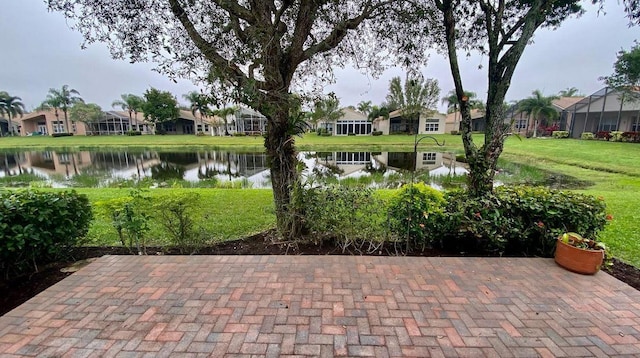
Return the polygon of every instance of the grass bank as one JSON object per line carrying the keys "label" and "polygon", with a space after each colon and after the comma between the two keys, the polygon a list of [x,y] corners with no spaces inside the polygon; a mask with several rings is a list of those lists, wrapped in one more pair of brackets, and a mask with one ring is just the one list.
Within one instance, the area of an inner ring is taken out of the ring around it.
{"label": "grass bank", "polygon": [[[640,185],[640,145],[629,143],[619,143],[565,139],[525,139],[510,137],[506,142],[502,158],[510,162],[524,164],[537,169],[556,172],[593,183],[590,187],[578,191],[604,197],[614,219],[602,235],[614,255],[636,266],[640,267]],[[128,148],[174,150],[187,150],[216,147],[241,151],[263,151],[262,137],[132,136],[116,136],[87,137],[75,136],[58,138],[46,137],[32,137],[0,138],[0,150],[63,148],[74,150],[97,148]],[[214,233],[214,239],[223,240],[245,236],[273,226],[275,222],[270,190],[170,189],[175,190],[195,190],[203,196],[200,204],[202,213],[210,218],[207,229]],[[296,144],[300,150],[325,151],[408,151],[413,150],[413,137],[404,135],[380,136],[342,136],[322,137],[312,134],[296,139]],[[112,243],[116,233],[110,234],[107,225],[98,223],[91,228],[90,237],[96,245]],[[107,197],[127,196],[128,189],[79,189],[94,201]],[[463,152],[461,136],[435,135],[439,142],[445,142],[447,151]],[[436,148],[434,141],[426,140],[421,143],[421,148]],[[482,140],[482,135],[473,135],[479,144]]]}

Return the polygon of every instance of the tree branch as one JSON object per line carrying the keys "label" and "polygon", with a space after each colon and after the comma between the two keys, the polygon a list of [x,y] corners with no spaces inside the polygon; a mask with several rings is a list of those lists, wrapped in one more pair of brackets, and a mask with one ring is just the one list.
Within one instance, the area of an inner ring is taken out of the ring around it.
{"label": "tree branch", "polygon": [[[246,83],[248,79],[244,72],[240,69],[238,65],[226,59],[217,52],[214,45],[203,38],[197,30],[180,4],[178,0],[169,0],[170,7],[172,12],[180,22],[195,45],[205,57],[214,66],[224,72],[225,76],[229,79],[235,79],[240,86],[242,83]],[[258,89],[264,89],[265,85],[262,81],[254,81]]]}

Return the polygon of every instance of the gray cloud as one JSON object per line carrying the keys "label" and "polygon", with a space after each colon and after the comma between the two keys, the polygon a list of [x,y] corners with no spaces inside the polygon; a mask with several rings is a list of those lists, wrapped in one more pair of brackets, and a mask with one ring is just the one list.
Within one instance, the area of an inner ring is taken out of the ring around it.
{"label": "gray cloud", "polygon": [[[182,94],[198,88],[185,79],[174,83],[165,77],[152,71],[153,65],[148,63],[136,64],[112,60],[104,44],[91,44],[87,50],[80,50],[81,36],[70,29],[60,13],[48,13],[44,4],[38,1],[5,1],[0,16],[0,31],[3,35],[3,50],[0,56],[0,89],[21,97],[28,109],[38,106],[46,96],[50,87],[60,88],[64,83],[79,91],[86,101],[98,103],[106,110],[123,93],[141,94],[151,86],[174,93],[182,101]],[[623,48],[630,48],[637,37],[637,28],[628,28],[621,6],[608,0],[605,7],[606,15],[598,14],[596,7],[586,4],[588,11],[581,19],[569,19],[556,31],[543,29],[538,32],[533,43],[527,48],[514,76],[508,96],[509,101],[526,97],[536,88],[550,95],[568,87],[576,87],[587,95],[604,86],[598,77],[610,74],[617,52]],[[404,76],[400,68],[391,68],[375,79],[354,69],[336,69],[337,82],[326,87],[325,92],[335,91],[343,105],[354,105],[363,100],[370,100],[376,104],[384,101],[391,76]],[[480,64],[485,65],[486,60],[478,55],[461,59],[463,82],[466,88],[477,93],[481,99],[486,91],[486,71],[477,69]],[[422,70],[425,76],[438,79],[444,96],[453,86],[447,60],[434,52],[427,65]]]}

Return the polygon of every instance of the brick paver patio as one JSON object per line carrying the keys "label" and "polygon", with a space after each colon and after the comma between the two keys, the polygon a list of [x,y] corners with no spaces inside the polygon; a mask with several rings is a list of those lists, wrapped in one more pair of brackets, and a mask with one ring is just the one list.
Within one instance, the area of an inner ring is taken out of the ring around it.
{"label": "brick paver patio", "polygon": [[356,356],[483,357],[640,356],[640,293],[605,273],[589,276],[576,275],[557,267],[552,259],[512,258],[439,258],[316,256],[104,256],[0,319],[0,356],[78,357],[187,356],[269,356]]}

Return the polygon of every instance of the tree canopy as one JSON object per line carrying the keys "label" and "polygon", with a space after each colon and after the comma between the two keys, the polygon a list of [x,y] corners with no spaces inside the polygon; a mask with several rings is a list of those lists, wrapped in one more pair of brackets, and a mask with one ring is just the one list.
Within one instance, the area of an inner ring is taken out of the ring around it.
{"label": "tree canopy", "polygon": [[[390,106],[397,108],[401,111],[402,115],[413,121],[417,120],[421,112],[425,110],[433,110],[435,107],[440,94],[440,90],[437,79],[425,78],[419,73],[407,74],[403,86],[400,77],[395,77],[390,80],[389,88],[389,92],[386,99]],[[411,126],[410,133],[413,133],[413,126]]]}
{"label": "tree canopy", "polygon": [[544,124],[548,120],[555,120],[558,116],[558,112],[553,104],[553,100],[560,98],[554,95],[552,96],[544,96],[540,90],[534,90],[531,96],[518,102],[518,107],[519,111],[523,112],[530,116],[530,118],[534,120],[534,137],[537,137],[537,130],[541,120]]}
{"label": "tree canopy", "polygon": [[94,103],[78,103],[69,109],[69,116],[73,122],[95,123],[102,119],[104,115],[100,106]]}
{"label": "tree canopy", "polygon": [[162,91],[152,88],[144,92],[145,102],[142,107],[145,119],[155,124],[164,122],[175,119],[178,117],[179,112],[177,100],[175,98],[170,92]]}
{"label": "tree canopy", "polygon": [[630,50],[622,50],[618,53],[617,58],[614,64],[614,73],[611,75],[603,78],[607,85],[620,91],[626,94],[627,98],[640,99],[640,43],[637,42]]}

